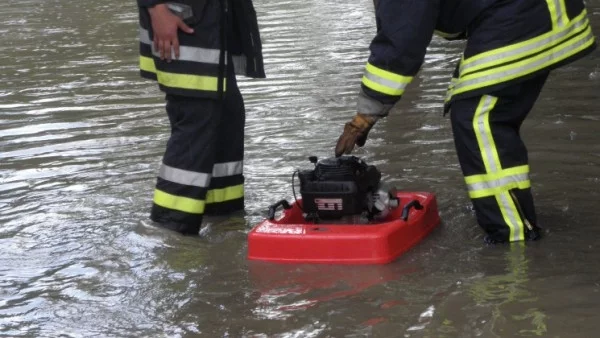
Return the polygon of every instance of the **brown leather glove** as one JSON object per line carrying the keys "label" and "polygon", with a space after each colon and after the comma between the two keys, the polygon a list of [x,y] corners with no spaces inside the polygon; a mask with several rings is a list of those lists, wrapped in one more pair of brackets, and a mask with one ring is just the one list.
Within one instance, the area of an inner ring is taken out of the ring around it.
{"label": "brown leather glove", "polygon": [[370,130],[378,119],[378,116],[368,115],[357,113],[351,121],[345,124],[343,133],[338,139],[335,149],[335,156],[338,157],[344,154],[350,154],[356,144],[360,147],[364,146],[369,132]]}

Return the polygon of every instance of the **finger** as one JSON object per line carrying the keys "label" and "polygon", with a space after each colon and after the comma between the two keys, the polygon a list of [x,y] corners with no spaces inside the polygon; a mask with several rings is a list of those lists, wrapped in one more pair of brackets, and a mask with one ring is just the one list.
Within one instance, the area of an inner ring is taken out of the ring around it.
{"label": "finger", "polygon": [[354,147],[354,143],[351,143],[353,144],[347,146],[345,150],[344,154],[351,154],[352,150],[353,152]]}
{"label": "finger", "polygon": [[172,56],[172,46],[171,41],[167,41],[165,44],[164,49],[165,58],[167,62],[171,62]]}
{"label": "finger", "polygon": [[180,53],[180,46],[177,38],[172,41],[172,48],[174,55],[175,59],[179,59]]}
{"label": "finger", "polygon": [[159,55],[161,60],[164,60],[165,55],[164,54],[164,42],[163,40],[159,40],[158,43],[158,49]]}
{"label": "finger", "polygon": [[341,135],[338,139],[338,141],[337,141],[334,153],[335,153],[335,157],[339,157],[340,156],[344,153],[346,145],[345,144],[344,135]]}
{"label": "finger", "polygon": [[340,147],[335,149],[335,157],[339,157],[344,154],[348,154],[352,151],[347,149],[343,147]]}
{"label": "finger", "polygon": [[178,28],[184,32],[190,34],[191,34],[195,31],[193,29],[188,26],[181,20],[179,20],[177,24]]}
{"label": "finger", "polygon": [[339,143],[338,143],[335,148],[334,153],[335,153],[335,157],[338,157],[342,155],[344,151],[343,146]]}
{"label": "finger", "polygon": [[336,157],[338,157],[343,154],[348,154],[353,150],[354,146],[354,138],[349,135],[342,135],[339,140],[335,150]]}
{"label": "finger", "polygon": [[368,128],[358,135],[356,143],[359,147],[363,147],[365,144],[367,140],[367,138],[372,127],[373,126],[369,127]]}
{"label": "finger", "polygon": [[357,146],[362,147],[365,145],[367,138],[367,134],[365,133],[357,138],[356,143]]}
{"label": "finger", "polygon": [[159,51],[159,45],[158,40],[156,36],[154,36],[153,39],[153,50],[155,51]]}

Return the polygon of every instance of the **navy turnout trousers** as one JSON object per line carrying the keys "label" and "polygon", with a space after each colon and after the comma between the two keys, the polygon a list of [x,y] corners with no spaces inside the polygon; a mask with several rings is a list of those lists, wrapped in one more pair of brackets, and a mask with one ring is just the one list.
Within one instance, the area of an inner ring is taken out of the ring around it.
{"label": "navy turnout trousers", "polygon": [[487,234],[486,242],[502,242],[538,239],[539,232],[529,176],[528,154],[520,134],[520,126],[532,108],[547,79],[548,73],[544,73],[531,79],[518,83],[488,94],[455,101],[451,105],[451,120],[456,150],[461,167],[478,222]]}
{"label": "navy turnout trousers", "polygon": [[159,172],[155,189],[151,214],[152,220],[181,233],[198,234],[204,214],[224,214],[244,209],[244,185],[243,167],[245,110],[243,100],[232,69],[229,69],[226,83],[226,89],[223,100],[167,95],[167,104],[166,108],[171,127],[171,133]]}

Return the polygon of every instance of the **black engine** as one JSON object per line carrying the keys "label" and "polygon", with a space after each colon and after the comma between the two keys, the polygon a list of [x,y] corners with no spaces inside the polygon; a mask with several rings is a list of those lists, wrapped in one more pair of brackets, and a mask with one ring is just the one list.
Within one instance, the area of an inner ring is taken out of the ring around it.
{"label": "black engine", "polygon": [[302,170],[298,172],[303,209],[308,218],[327,219],[336,219],[344,216],[361,214],[365,211],[369,212],[373,210],[373,197],[377,192],[380,183],[381,175],[380,171],[373,165],[368,165],[362,160],[354,156],[341,156],[317,161],[316,157],[309,158],[315,165],[314,170]]}

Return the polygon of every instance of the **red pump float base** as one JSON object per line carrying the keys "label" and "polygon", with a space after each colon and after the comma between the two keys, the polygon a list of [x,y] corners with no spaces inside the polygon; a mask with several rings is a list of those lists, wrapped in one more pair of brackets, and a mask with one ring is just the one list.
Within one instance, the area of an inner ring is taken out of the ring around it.
{"label": "red pump float base", "polygon": [[252,229],[248,236],[248,259],[284,263],[364,264],[385,264],[394,260],[426,237],[440,222],[435,195],[427,192],[398,192],[397,196],[400,200],[400,205],[381,221],[363,224],[311,223],[306,221],[300,208],[301,200],[292,204],[290,209],[284,209],[279,219],[265,220]]}

